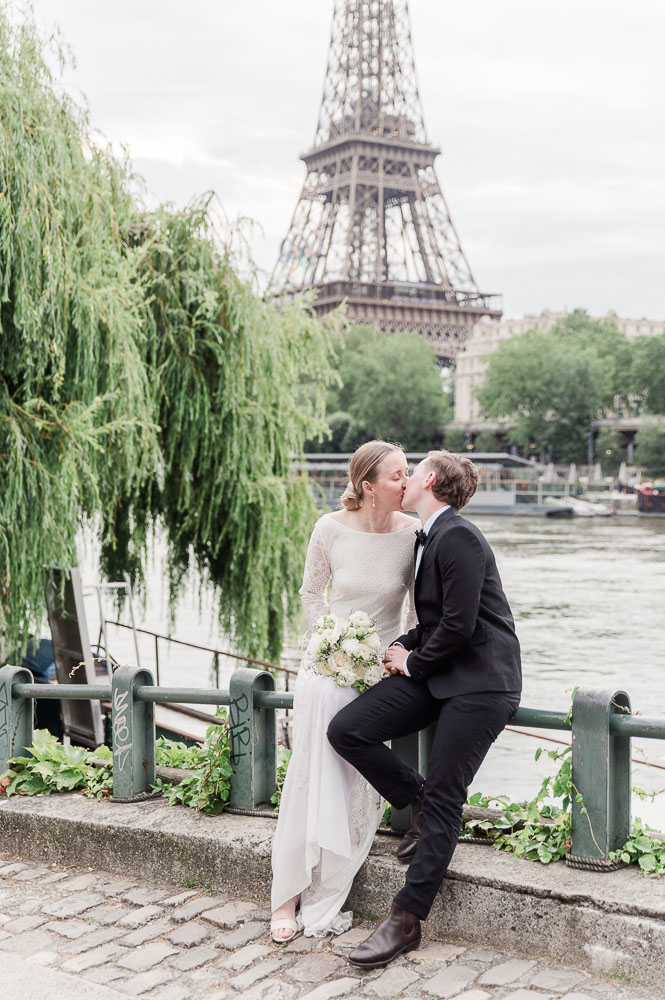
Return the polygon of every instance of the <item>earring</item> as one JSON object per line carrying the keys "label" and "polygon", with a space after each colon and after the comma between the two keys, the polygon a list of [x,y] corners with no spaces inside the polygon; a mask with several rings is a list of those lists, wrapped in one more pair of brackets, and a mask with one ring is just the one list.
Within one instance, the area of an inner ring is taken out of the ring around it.
{"label": "earring", "polygon": [[374,509],[376,505],[375,502],[375,498],[373,494],[372,499],[372,506]]}

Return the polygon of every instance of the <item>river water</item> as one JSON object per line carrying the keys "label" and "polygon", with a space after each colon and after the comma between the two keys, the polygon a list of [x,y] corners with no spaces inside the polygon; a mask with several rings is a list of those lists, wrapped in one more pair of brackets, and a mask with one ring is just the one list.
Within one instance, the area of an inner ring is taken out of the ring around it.
{"label": "river water", "polygon": [[[473,518],[493,546],[505,589],[514,614],[522,649],[524,680],[523,706],[567,711],[574,686],[627,691],[634,710],[648,717],[665,718],[665,519],[620,515],[607,519],[477,516]],[[500,737],[477,776],[472,789],[521,800],[533,794],[556,765],[543,755],[537,764],[533,756],[537,747],[555,747],[542,739],[506,732]],[[201,607],[197,585],[193,583],[178,606],[173,636],[226,650],[230,647],[216,626],[209,596],[204,593]],[[167,655],[164,643],[160,652],[161,684],[204,686],[210,685],[211,655],[184,650]],[[652,793],[665,789],[665,741],[633,741],[633,757],[644,756],[664,769],[633,765],[633,784]],[[167,631],[164,578],[158,558],[149,573],[147,605],[138,615],[145,627],[160,632]],[[633,812],[660,829],[665,829],[665,792],[651,801],[634,800]],[[111,647],[117,657],[129,662],[135,661],[129,635],[110,630]],[[154,645],[145,637],[140,644],[142,666],[154,667]],[[94,578],[94,560],[90,545],[83,560],[84,581]],[[87,600],[91,631],[96,636],[98,618],[93,600]],[[285,650],[284,664],[297,662],[296,648]],[[222,662],[221,683],[225,686],[232,663]],[[540,735],[563,740],[568,735],[550,731]]]}

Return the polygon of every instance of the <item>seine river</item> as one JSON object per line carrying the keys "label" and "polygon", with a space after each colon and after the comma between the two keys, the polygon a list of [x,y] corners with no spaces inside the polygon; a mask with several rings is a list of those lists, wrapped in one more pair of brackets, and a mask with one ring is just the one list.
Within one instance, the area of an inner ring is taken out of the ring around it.
{"label": "seine river", "polygon": [[[524,683],[523,706],[567,711],[574,686],[627,691],[634,710],[646,716],[665,718],[665,519],[619,515],[608,519],[475,516],[475,520],[492,545],[515,618],[522,649]],[[506,732],[494,746],[472,789],[522,799],[533,794],[555,765],[543,755],[537,764],[533,757],[537,746],[555,747],[542,739]],[[174,635],[186,640],[227,650],[229,644],[217,632],[208,603],[201,614],[196,586],[192,586],[178,608]],[[161,684],[203,686],[210,684],[211,656],[185,650],[169,657],[161,651]],[[644,756],[664,769],[633,765],[633,784],[656,793],[665,788],[665,741],[633,741],[633,757]],[[157,564],[150,573],[148,606],[138,616],[146,628],[166,632],[163,574]],[[652,802],[634,801],[633,812],[659,828],[665,830],[665,791]],[[131,644],[114,629],[109,636],[116,656],[133,660]],[[141,641],[142,665],[152,667],[155,659],[150,639]],[[96,634],[94,602],[88,601],[91,631]],[[294,664],[298,656],[293,648],[285,653],[285,661]],[[84,564],[84,580],[92,579],[92,567]],[[550,731],[541,735],[565,739],[567,735]],[[228,675],[228,667],[222,666],[222,685]]]}
{"label": "seine river", "polygon": [[[515,618],[522,649],[524,680],[522,704],[533,708],[568,709],[574,686],[627,691],[633,710],[648,717],[665,718],[665,519],[618,515],[611,518],[542,519],[535,517],[478,517],[474,519],[492,545]],[[489,755],[477,777],[474,789],[522,798],[536,791],[543,777],[552,771],[553,762],[544,758],[534,763],[534,747],[551,745],[528,736],[504,733]],[[633,765],[633,785],[655,792],[665,789],[665,770]],[[652,802],[633,801],[633,812],[665,830],[665,792]],[[633,757],[641,757],[641,750],[648,760],[665,767],[665,742],[633,741]],[[565,734],[549,731],[549,738],[565,738]]]}

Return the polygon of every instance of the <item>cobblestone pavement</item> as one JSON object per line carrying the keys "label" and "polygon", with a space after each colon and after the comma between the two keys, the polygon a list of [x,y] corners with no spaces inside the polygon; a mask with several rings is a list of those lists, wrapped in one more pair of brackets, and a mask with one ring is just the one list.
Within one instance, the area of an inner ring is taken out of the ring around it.
{"label": "cobblestone pavement", "polygon": [[154,884],[87,869],[48,867],[0,853],[0,989],[3,1000],[20,1000],[54,996],[110,999],[137,996],[158,1000],[232,1000],[333,1000],[339,996],[355,1000],[453,1000],[654,1000],[657,994],[625,982],[598,978],[560,963],[491,950],[462,941],[425,941],[420,949],[394,961],[387,969],[364,973],[348,964],[345,957],[353,946],[367,936],[372,924],[359,925],[341,937],[322,940],[300,937],[285,946],[272,945],[268,932],[269,912],[263,903],[213,894],[198,886]]}

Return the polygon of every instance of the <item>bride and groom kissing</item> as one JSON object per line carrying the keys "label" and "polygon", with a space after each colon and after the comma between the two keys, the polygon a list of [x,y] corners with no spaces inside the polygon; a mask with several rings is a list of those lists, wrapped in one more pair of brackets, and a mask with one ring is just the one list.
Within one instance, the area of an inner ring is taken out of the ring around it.
{"label": "bride and groom kissing", "polygon": [[[411,806],[412,824],[397,849],[397,860],[409,865],[404,886],[395,897],[389,913],[372,934],[348,955],[352,965],[370,969],[383,966],[421,943],[421,921],[427,917],[455,850],[468,788],[487,753],[519,704],[521,685],[520,653],[512,616],[490,547],[478,528],[459,514],[476,490],[479,475],[470,460],[442,451],[430,452],[410,476],[402,449],[381,441],[369,441],[353,454],[340,510],[323,515],[315,525],[308,547],[301,597],[310,628],[324,615],[343,617],[360,608],[374,621],[383,648],[385,677],[363,693],[321,674],[306,653],[302,660],[294,695],[294,748],[283,789],[272,855],[273,874],[271,935],[276,942],[288,941],[300,930],[313,937],[349,930],[353,914],[341,911],[356,874],[368,854],[383,811],[383,799],[399,809]],[[385,743],[433,724],[437,725],[425,778],[401,760]]]}

